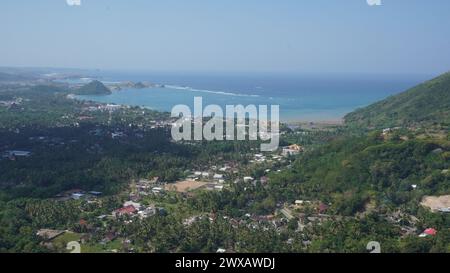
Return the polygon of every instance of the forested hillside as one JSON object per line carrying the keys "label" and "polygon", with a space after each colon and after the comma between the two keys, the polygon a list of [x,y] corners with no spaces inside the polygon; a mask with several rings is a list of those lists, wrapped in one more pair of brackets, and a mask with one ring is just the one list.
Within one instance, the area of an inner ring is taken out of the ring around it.
{"label": "forested hillside", "polygon": [[402,93],[388,98],[364,108],[355,111],[347,115],[345,118],[346,123],[351,125],[380,128],[399,126],[428,125],[439,123],[440,124],[450,124],[450,73],[446,73],[436,78],[421,84]]}

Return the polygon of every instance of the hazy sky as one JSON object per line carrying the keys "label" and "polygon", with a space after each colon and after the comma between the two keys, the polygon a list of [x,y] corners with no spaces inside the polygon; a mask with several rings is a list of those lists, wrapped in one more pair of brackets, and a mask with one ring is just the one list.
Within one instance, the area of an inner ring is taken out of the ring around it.
{"label": "hazy sky", "polygon": [[0,10],[0,66],[32,66],[177,71],[212,71],[317,72],[412,73],[434,74],[450,70],[450,0],[382,0],[382,6],[369,6],[365,0],[81,0],[82,6],[68,6],[65,0],[2,0]]}

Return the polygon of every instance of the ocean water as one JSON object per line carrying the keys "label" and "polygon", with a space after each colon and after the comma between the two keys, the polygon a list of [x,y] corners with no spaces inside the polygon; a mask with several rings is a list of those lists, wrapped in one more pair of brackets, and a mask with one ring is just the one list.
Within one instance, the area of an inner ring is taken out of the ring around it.
{"label": "ocean water", "polygon": [[166,88],[125,89],[114,92],[110,95],[94,96],[79,96],[80,98],[99,102],[141,106],[160,111],[170,111],[176,104],[184,104],[193,107],[194,97],[202,96],[203,105],[214,104],[221,106],[224,110],[226,105],[279,105],[281,120],[285,122],[302,121],[337,121],[343,118],[349,112],[405,90],[429,78],[429,75],[298,75],[247,75],[191,74],[98,72],[95,77],[104,82],[136,81],[146,81],[159,84],[164,84]]}

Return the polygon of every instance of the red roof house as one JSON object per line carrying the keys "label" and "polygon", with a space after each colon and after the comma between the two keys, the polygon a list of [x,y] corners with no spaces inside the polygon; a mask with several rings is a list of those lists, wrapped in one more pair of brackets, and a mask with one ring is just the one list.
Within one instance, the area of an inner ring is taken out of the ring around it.
{"label": "red roof house", "polygon": [[328,209],[329,208],[328,205],[324,204],[325,203],[320,203],[318,207],[318,212],[321,214],[325,213]]}
{"label": "red roof house", "polygon": [[425,230],[424,233],[424,234],[432,236],[435,236],[437,234],[437,230],[433,228],[429,228]]}
{"label": "red roof house", "polygon": [[121,215],[129,215],[133,214],[138,210],[132,205],[128,205],[130,206],[127,206],[120,208],[115,211],[115,214],[120,216]]}

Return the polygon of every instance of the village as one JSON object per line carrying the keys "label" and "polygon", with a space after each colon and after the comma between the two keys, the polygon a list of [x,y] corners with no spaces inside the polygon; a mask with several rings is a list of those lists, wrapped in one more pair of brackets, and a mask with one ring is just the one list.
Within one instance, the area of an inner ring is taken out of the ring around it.
{"label": "village", "polygon": [[[52,200],[74,204],[84,211],[86,215],[79,219],[76,225],[64,231],[56,227],[44,226],[38,229],[36,234],[42,241],[42,245],[53,251],[67,252],[66,244],[72,240],[81,243],[83,252],[133,252],[133,241],[121,231],[121,227],[144,221],[153,217],[167,215],[176,217],[186,228],[204,220],[212,222],[219,220],[224,221],[234,229],[246,228],[256,230],[273,230],[279,235],[292,228],[298,234],[305,234],[326,222],[347,220],[365,216],[339,216],[333,209],[333,204],[305,196],[298,196],[287,203],[275,202],[266,213],[255,212],[250,209],[252,200],[238,210],[238,216],[186,208],[186,204],[205,192],[213,193],[219,196],[236,190],[236,186],[244,191],[248,188],[267,188],[272,174],[280,173],[290,168],[298,156],[312,148],[302,143],[309,143],[318,136],[325,138],[333,132],[322,129],[316,130],[317,124],[306,124],[307,130],[302,130],[300,126],[292,126],[280,132],[283,137],[291,140],[274,152],[261,152],[255,147],[240,155],[240,160],[232,160],[215,157],[213,162],[182,170],[174,181],[151,175],[131,178],[127,187],[114,197],[114,204],[104,205],[111,195],[100,190],[86,190],[75,188],[54,195]],[[138,147],[145,143],[151,133],[157,131],[168,132],[174,120],[165,115],[158,115],[145,109],[112,104],[106,104],[84,101],[78,103],[77,111],[60,116],[59,121],[54,124],[54,130],[67,129],[69,133],[62,134],[47,130],[31,134],[20,128],[11,131],[12,134],[25,136],[11,145],[0,146],[0,160],[10,161],[25,160],[60,150],[74,149],[89,154],[102,156],[107,148],[122,144]],[[419,227],[417,218],[402,210],[392,212],[379,213],[380,217],[401,230],[402,236],[416,236],[422,238],[434,237],[440,231],[432,227]],[[450,202],[444,197],[426,196],[421,205],[428,208],[434,213],[450,213]],[[407,132],[399,127],[383,129],[379,137],[387,141],[398,135],[400,140],[407,140]],[[9,101],[1,101],[0,105],[16,111],[19,105],[27,102],[21,98]],[[301,243],[306,249],[311,243],[311,238],[305,236]],[[217,249],[219,253],[237,251],[224,246]],[[199,146],[196,142],[184,141],[176,145]],[[420,186],[412,183],[409,187],[413,191],[421,191]],[[81,131],[78,136],[73,136],[74,128]],[[443,153],[442,149],[435,149],[433,153],[438,154]],[[440,170],[444,176],[449,170]],[[136,116],[143,117],[137,121]]]}
{"label": "village", "polygon": [[[363,217],[371,211],[370,204],[361,212],[353,216],[341,216],[334,209],[334,204],[312,196],[295,195],[286,202],[270,201],[265,209],[255,209],[253,199],[248,200],[232,213],[201,209],[192,205],[198,197],[210,193],[217,197],[241,191],[270,188],[271,176],[291,169],[298,156],[314,149],[314,145],[323,143],[336,134],[336,126],[323,127],[319,124],[309,123],[304,124],[284,126],[280,133],[284,145],[274,152],[262,152],[255,147],[242,151],[233,159],[214,155],[207,161],[173,173],[171,178],[150,174],[129,178],[126,187],[113,195],[99,187],[75,188],[53,194],[51,200],[74,206],[83,212],[74,225],[63,228],[56,226],[39,226],[36,235],[50,251],[65,252],[67,243],[74,241],[81,243],[83,252],[134,252],[133,239],[122,229],[158,217],[175,217],[177,222],[188,228],[203,221],[214,223],[218,221],[225,222],[235,230],[243,229],[273,231],[278,235],[285,234],[287,230],[293,231],[302,238],[300,243],[307,249],[313,238],[306,235],[325,223],[351,220]],[[49,129],[42,130],[33,124],[33,130],[26,130],[20,126],[9,128],[8,133],[17,140],[13,143],[0,146],[0,160],[13,164],[44,157],[51,158],[55,153],[73,151],[90,155],[94,158],[102,158],[107,151],[122,152],[114,148],[132,149],[136,151],[153,142],[156,133],[163,135],[169,133],[174,121],[167,113],[156,113],[151,110],[109,103],[105,104],[88,101],[80,101],[72,95],[66,95],[70,102],[76,104],[73,111],[55,112],[57,116]],[[401,237],[410,236],[424,238],[435,237],[441,231],[432,226],[421,226],[417,218],[404,209],[386,212],[377,212],[380,217],[401,231]],[[407,141],[411,133],[427,135],[441,133],[430,130],[424,132],[418,128],[392,127],[379,131],[379,138],[387,142],[396,139]],[[425,196],[420,205],[437,214],[450,213],[450,205],[446,196]],[[10,112],[21,111],[23,107],[32,107],[26,99],[16,98],[0,102],[0,106]],[[194,141],[167,141],[176,149],[181,146],[202,148],[202,143]],[[237,251],[232,247],[221,246],[216,250],[220,253]],[[420,185],[412,182],[408,187],[411,192],[422,190]],[[442,148],[436,148],[431,153],[438,155],[445,153]],[[440,174],[448,176],[448,169],[441,169]],[[287,238],[287,242],[294,243],[293,238]]]}
{"label": "village", "polygon": [[[298,199],[291,203],[276,203],[276,209],[269,214],[258,214],[242,211],[242,216],[237,217],[209,212],[197,212],[180,207],[187,201],[194,198],[203,191],[210,191],[220,193],[225,190],[230,191],[233,184],[239,184],[251,186],[265,187],[270,179],[268,175],[272,172],[279,172],[291,164],[292,156],[301,153],[304,148],[298,145],[283,146],[277,153],[257,153],[249,154],[249,166],[242,166],[234,162],[230,161],[219,164],[191,170],[186,170],[183,178],[175,182],[168,183],[158,177],[142,178],[131,181],[127,190],[120,194],[121,206],[117,206],[106,213],[95,215],[95,221],[102,223],[95,228],[85,219],[80,219],[81,233],[73,230],[40,229],[36,235],[42,238],[44,246],[57,251],[66,251],[63,245],[74,239],[82,245],[82,251],[89,252],[134,252],[132,245],[132,240],[122,235],[120,231],[112,226],[129,225],[157,215],[161,216],[175,214],[184,226],[188,227],[199,221],[206,220],[213,223],[220,217],[221,221],[225,221],[234,229],[245,227],[251,229],[274,230],[279,234],[293,227],[297,233],[302,234],[312,230],[316,226],[328,221],[341,221],[347,218],[355,218],[335,215],[330,209],[332,204],[327,204],[317,200],[310,200]],[[413,216],[399,210],[393,213],[382,215],[387,221],[402,230],[403,236],[413,235],[423,238],[436,235],[439,231],[430,226],[420,232],[416,225],[418,220]],[[104,197],[102,192],[91,191],[87,192],[77,189],[58,194],[55,199],[62,202],[74,201],[87,203],[94,206],[100,206]],[[432,198],[424,199],[423,206],[429,206],[430,202],[435,205],[431,209],[437,213],[448,213],[450,208],[449,198],[442,198],[437,201]],[[261,167],[265,170],[261,176],[241,175],[250,173],[248,169]],[[311,238],[305,237],[301,243],[306,249],[311,243]],[[234,249],[219,247],[217,253],[234,252]],[[171,202],[173,198],[184,200],[181,204],[176,206]],[[292,243],[292,237],[287,242]]]}
{"label": "village", "polygon": [[[202,191],[211,191],[220,192],[225,189],[230,190],[230,185],[239,183],[264,186],[269,182],[266,175],[273,171],[281,171],[282,166],[287,165],[292,159],[292,155],[297,155],[304,149],[297,144],[281,148],[279,152],[266,154],[256,153],[248,155],[250,166],[262,166],[266,169],[261,177],[239,176],[244,171],[249,173],[249,166],[244,168],[235,162],[225,162],[221,165],[206,166],[201,169],[185,171],[185,177],[175,182],[169,183],[162,181],[159,177],[143,178],[131,181],[128,190],[121,194],[122,205],[106,213],[95,216],[96,221],[101,221],[106,228],[110,223],[121,224],[129,224],[136,220],[140,220],[157,215],[165,215],[172,212],[168,207],[165,200],[176,195],[186,199],[193,198]],[[282,205],[278,204],[281,210],[273,215],[252,215],[246,212],[243,218],[235,218],[223,216],[235,229],[242,225],[250,226],[254,228],[266,225],[281,230],[288,222],[282,212]],[[80,238],[75,241],[84,242],[95,233],[99,232],[98,228],[93,230],[89,229],[82,229],[88,233],[79,233],[67,230],[55,230],[46,228],[38,231],[37,235],[42,238],[44,244],[51,249],[62,248],[58,242],[66,237],[71,238]],[[86,203],[95,207],[101,205],[104,193],[96,191],[84,191],[80,189],[73,189],[56,195],[54,199],[60,202],[75,202]],[[216,217],[213,213],[187,215],[182,222],[187,226],[206,217],[212,221]],[[109,231],[98,243],[104,246],[120,237],[117,232]],[[84,219],[80,219],[79,225],[86,227],[91,225]],[[121,243],[130,244],[127,238],[121,238]],[[218,252],[226,251],[219,248]],[[108,249],[112,252],[118,249]]]}

